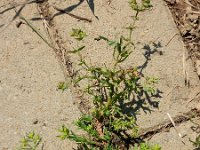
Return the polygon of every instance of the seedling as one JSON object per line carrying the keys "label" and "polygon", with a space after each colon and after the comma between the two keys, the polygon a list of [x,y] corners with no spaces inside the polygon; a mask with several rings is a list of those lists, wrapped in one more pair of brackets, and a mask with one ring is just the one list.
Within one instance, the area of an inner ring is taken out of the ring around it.
{"label": "seedling", "polygon": [[143,85],[143,90],[150,95],[154,95],[158,92],[155,90],[155,84],[157,84],[159,79],[157,78],[151,77],[147,77],[144,84]]}
{"label": "seedling", "polygon": [[59,83],[57,87],[58,89],[63,91],[67,89],[68,88],[68,84],[65,82],[59,82]]}
{"label": "seedling", "polygon": [[113,53],[113,57],[115,61],[115,66],[119,63],[120,63],[126,60],[129,55],[131,54],[131,50],[129,49],[131,45],[134,46],[134,44],[129,40],[131,39],[127,39],[122,36],[120,37],[119,41],[113,41],[108,39],[108,38],[101,36],[100,36],[97,38],[94,39],[98,41],[101,40],[103,40],[107,42],[109,46],[113,46],[114,50]]}
{"label": "seedling", "polygon": [[21,143],[19,148],[17,149],[20,150],[36,150],[38,147],[41,141],[41,137],[33,131],[33,132],[28,133],[20,142]]}
{"label": "seedling", "polygon": [[143,11],[152,7],[153,7],[151,4],[151,0],[142,0],[142,4],[140,5],[138,5],[137,0],[130,0],[129,3],[130,7],[134,10],[136,11],[136,17],[135,15],[136,19],[140,11]]}
{"label": "seedling", "polygon": [[140,6],[138,5],[137,0],[130,0],[129,3],[132,9],[136,11],[142,11],[151,7],[152,7],[151,2],[150,0],[142,0],[142,5]]}
{"label": "seedling", "polygon": [[134,149],[132,150],[161,150],[161,147],[160,146],[156,144],[154,145],[150,145],[146,143],[142,143],[139,145],[135,145]]}
{"label": "seedling", "polygon": [[80,41],[84,39],[84,38],[88,35],[80,29],[77,29],[73,28],[72,31],[71,36],[75,38],[76,40]]}

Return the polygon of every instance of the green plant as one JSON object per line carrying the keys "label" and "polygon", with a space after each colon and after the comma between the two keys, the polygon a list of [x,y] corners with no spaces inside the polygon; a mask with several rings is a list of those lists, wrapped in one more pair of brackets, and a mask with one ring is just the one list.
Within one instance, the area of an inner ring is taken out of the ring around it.
{"label": "green plant", "polygon": [[75,38],[76,40],[80,41],[84,39],[87,35],[85,32],[78,28],[78,29],[73,28],[72,31],[71,36]]}
{"label": "green plant", "polygon": [[[77,120],[75,124],[77,126],[88,134],[88,136],[77,135],[64,126],[59,130],[60,134],[59,136],[62,140],[67,138],[76,142],[79,144],[79,148],[89,150],[93,149],[102,150],[111,150],[124,149],[128,144],[132,142],[130,139],[136,138],[137,136],[138,127],[135,121],[133,114],[135,112],[127,111],[126,104],[127,106],[129,102],[134,104],[130,107],[137,109],[138,107],[136,103],[147,96],[156,94],[156,90],[154,86],[157,81],[155,78],[144,78],[142,74],[140,74],[137,68],[123,68],[119,65],[126,60],[132,52],[131,49],[134,45],[130,38],[120,37],[119,41],[111,40],[102,36],[98,36],[100,37],[94,39],[98,41],[102,40],[106,41],[108,45],[113,46],[113,65],[111,68],[103,67],[98,67],[90,65],[84,60],[79,50],[80,61],[79,65],[84,69],[85,74],[77,76],[74,82],[77,86],[78,84],[82,85],[82,81],[87,81],[87,85],[84,91],[91,98],[93,103],[93,107],[87,115],[82,115],[82,117]],[[154,150],[150,146],[148,150]]]}
{"label": "green plant", "polygon": [[142,11],[146,10],[144,9],[150,9],[148,8],[152,7],[151,0],[142,0],[142,4],[140,5],[138,5],[137,0],[130,0],[129,3],[130,7],[134,10],[136,11],[136,17],[137,17],[139,12]]}
{"label": "green plant", "polygon": [[109,46],[113,46],[114,50],[113,53],[113,57],[115,62],[114,66],[116,67],[117,64],[121,63],[126,60],[129,55],[130,55],[132,51],[130,50],[130,46],[134,46],[134,45],[131,41],[131,40],[126,38],[122,36],[120,37],[119,41],[113,41],[108,39],[108,38],[101,36],[100,36],[97,38],[94,39],[98,41],[101,40],[103,40],[107,42]]}
{"label": "green plant", "polygon": [[151,0],[142,0],[142,5],[140,6],[138,5],[137,0],[130,0],[129,3],[132,9],[138,11],[142,11],[151,7],[152,7]]}
{"label": "green plant", "polygon": [[150,145],[146,143],[142,143],[139,145],[136,144],[134,148],[134,150],[161,150],[161,147],[160,146],[156,144],[154,145]]}
{"label": "green plant", "polygon": [[196,137],[195,141],[190,140],[190,142],[192,142],[194,147],[196,148],[200,148],[200,135]]}
{"label": "green plant", "polygon": [[38,147],[41,141],[41,137],[33,131],[33,132],[28,133],[20,142],[21,143],[19,148],[17,149],[20,150],[36,150]]}
{"label": "green plant", "polygon": [[59,82],[57,88],[58,90],[62,90],[63,91],[67,89],[69,85],[65,82]]}

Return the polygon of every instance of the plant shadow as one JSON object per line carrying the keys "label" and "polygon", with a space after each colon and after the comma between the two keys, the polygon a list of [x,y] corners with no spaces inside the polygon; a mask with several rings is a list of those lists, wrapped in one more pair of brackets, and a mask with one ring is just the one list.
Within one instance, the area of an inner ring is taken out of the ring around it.
{"label": "plant shadow", "polygon": [[[58,12],[51,17],[51,20],[57,16],[65,14],[69,14],[70,13],[75,9],[81,5],[85,0],[81,0],[76,4],[75,4],[63,9],[60,9],[60,11],[57,9],[59,12]],[[86,0],[87,3],[93,15],[98,19],[98,18],[95,14],[95,8],[94,1],[92,0]]]}
{"label": "plant shadow", "polygon": [[[82,20],[90,22],[92,21],[89,19],[78,16],[71,13],[74,9],[78,8],[85,0],[81,0],[76,4],[74,4],[68,7],[63,9],[59,9],[53,6],[53,7],[57,12],[51,16],[48,17],[50,18],[45,18],[45,19],[50,20],[54,19],[55,17],[65,14],[71,15],[70,16],[75,18],[79,20]],[[39,4],[45,2],[42,0],[32,0],[30,1],[28,0],[23,3],[19,3],[19,4],[17,3],[13,5],[9,5],[11,6],[1,11],[0,10],[0,14],[3,14],[11,10],[15,9],[20,6],[20,12],[22,11],[25,6],[31,4],[36,3],[34,4]],[[87,3],[93,15],[98,19],[98,18],[95,14],[95,8],[94,1],[92,0],[86,0]],[[44,19],[44,18],[38,17],[34,17],[30,19],[33,21],[39,21]],[[9,24],[10,24],[16,19],[18,15],[16,14],[10,22]],[[2,7],[4,7],[3,5]],[[2,27],[1,25],[0,27]]]}
{"label": "plant shadow", "polygon": [[77,4],[72,5],[66,8],[62,9],[62,11],[58,12],[53,15],[51,19],[55,18],[57,16],[62,15],[68,13],[69,13],[75,9],[79,6],[84,2],[84,0],[80,0]]}
{"label": "plant shadow", "polygon": [[152,108],[151,110],[150,107],[155,108],[159,108],[159,101],[157,100],[152,100],[155,99],[162,98],[161,94],[163,93],[162,91],[158,90],[157,89],[156,94],[151,95],[146,92],[143,92],[143,94],[139,96],[136,97],[138,98],[135,98],[128,102],[123,103],[123,101],[121,101],[119,105],[125,115],[126,114],[128,116],[134,116],[135,120],[137,120],[137,114],[139,110],[141,110],[146,113],[150,113],[152,112]]}
{"label": "plant shadow", "polygon": [[86,0],[88,4],[88,5],[90,8],[90,9],[95,17],[98,19],[99,19],[98,16],[95,15],[95,11],[94,0]]}
{"label": "plant shadow", "polygon": [[[152,108],[159,108],[159,100],[157,100],[162,98],[162,96],[163,92],[158,89],[157,88],[154,94],[149,94],[143,90],[140,94],[135,97],[136,96],[129,97],[129,102],[125,102],[121,101],[120,104],[119,104],[123,111],[123,113],[128,115],[129,116],[134,116],[137,121],[137,113],[140,109],[141,110],[146,113],[151,113],[152,111],[151,107]],[[160,50],[158,49],[162,47],[161,42],[157,42],[157,43],[154,42],[153,41],[152,46],[148,44],[145,44],[143,48],[145,50],[144,54],[143,54],[145,58],[145,62],[141,65],[137,67],[141,76],[143,76],[143,70],[148,67],[148,65],[151,60],[151,56],[155,54],[163,55],[163,52]],[[132,94],[131,92],[130,95]]]}
{"label": "plant shadow", "polygon": [[156,54],[163,55],[163,53],[160,49],[159,51],[159,48],[162,48],[161,42],[160,41],[156,42],[158,43],[152,42],[152,46],[153,46],[152,48],[151,45],[147,44],[145,44],[143,48],[145,51],[143,55],[144,55],[145,59],[145,61],[142,65],[138,66],[138,68],[140,71],[140,73],[142,73],[144,69],[148,66],[148,64],[151,59],[151,57],[152,55],[158,53]]}

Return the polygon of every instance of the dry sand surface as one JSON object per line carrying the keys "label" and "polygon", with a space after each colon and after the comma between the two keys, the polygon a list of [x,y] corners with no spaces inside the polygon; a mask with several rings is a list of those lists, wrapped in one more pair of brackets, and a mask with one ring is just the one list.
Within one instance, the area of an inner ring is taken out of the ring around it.
{"label": "dry sand surface", "polygon": [[[71,150],[76,144],[66,141],[61,141],[55,137],[59,134],[56,129],[65,124],[71,128],[76,130],[72,123],[81,114],[75,101],[76,97],[73,89],[63,92],[56,90],[58,82],[65,80],[65,75],[57,56],[52,49],[27,26],[23,23],[18,29],[16,26],[20,19],[15,19],[9,26],[8,24],[16,13],[12,9],[0,14],[0,134],[0,149],[5,150],[15,149],[18,145],[18,141],[28,132],[33,130],[42,135],[44,150]],[[149,60],[147,66],[143,71],[144,75],[154,76],[160,79],[158,87],[161,92],[161,98],[153,98],[150,103],[151,112],[142,110],[142,106],[138,104],[139,114],[137,118],[138,123],[142,130],[146,130],[169,120],[167,113],[174,117],[180,115],[189,111],[197,106],[199,100],[197,96],[200,91],[200,86],[198,77],[194,70],[190,59],[187,59],[187,52],[177,29],[175,25],[171,14],[163,0],[157,0],[152,2],[153,8],[139,14],[139,19],[136,23],[136,28],[133,33],[133,38],[136,48],[131,55],[127,62],[123,64],[124,67],[139,66],[145,62],[145,58],[143,55],[145,52],[144,45],[149,45],[152,52],[155,47],[151,44],[160,42],[161,47],[156,49],[162,53],[155,53],[151,54],[151,60]],[[82,53],[90,63],[98,65],[109,64],[112,60],[112,53],[107,45],[103,42],[95,42],[94,38],[102,35],[111,39],[116,39],[123,35],[127,34],[126,27],[133,23],[131,16],[134,16],[134,12],[130,8],[127,0],[122,3],[121,0],[110,1],[94,1],[94,13],[86,1],[80,2],[77,0],[49,0],[49,14],[54,15],[52,28],[53,32],[57,31],[61,40],[60,44],[70,50],[78,44],[70,36],[71,28],[82,28],[88,35],[82,44],[86,45],[86,50]],[[178,131],[185,137],[180,139],[177,134],[176,130],[172,127],[167,132],[163,131],[156,134],[151,138],[151,142],[160,144],[164,150],[189,150],[193,149],[192,145],[189,141],[189,138],[194,139],[197,134],[190,128],[194,125],[189,121],[185,121],[177,127]],[[25,5],[21,13],[25,17],[30,20],[34,18],[40,17],[36,3]],[[54,7],[65,9],[71,13],[89,19],[87,20],[79,20],[67,14],[59,14]],[[48,40],[42,20],[32,21],[32,23]],[[0,12],[14,4],[6,0],[0,0]],[[73,63],[76,64],[76,57],[70,56]],[[185,85],[185,78],[190,83]],[[159,102],[157,107],[155,101]],[[92,23],[87,21],[92,19]]]}

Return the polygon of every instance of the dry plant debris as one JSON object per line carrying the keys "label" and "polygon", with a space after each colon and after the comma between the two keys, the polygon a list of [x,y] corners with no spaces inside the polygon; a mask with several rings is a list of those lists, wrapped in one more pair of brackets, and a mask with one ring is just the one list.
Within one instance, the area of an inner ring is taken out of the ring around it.
{"label": "dry plant debris", "polygon": [[200,0],[172,0],[174,1],[165,0],[167,3],[171,11],[175,22],[183,38],[183,40],[188,50],[189,56],[190,57],[192,58],[195,66],[197,70],[198,75],[200,76]]}

